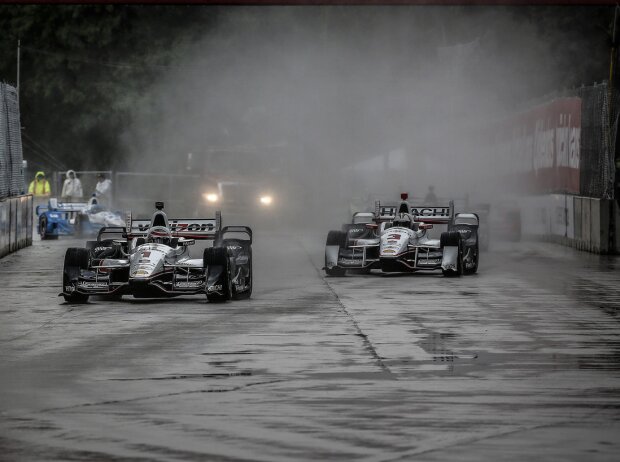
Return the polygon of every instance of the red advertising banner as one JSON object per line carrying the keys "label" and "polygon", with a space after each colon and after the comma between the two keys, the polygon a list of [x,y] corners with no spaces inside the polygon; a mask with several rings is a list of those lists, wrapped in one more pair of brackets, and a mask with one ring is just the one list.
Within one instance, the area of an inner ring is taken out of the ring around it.
{"label": "red advertising banner", "polygon": [[528,193],[565,193],[580,194],[580,170],[581,101],[579,97],[560,98],[504,120],[500,125],[493,130],[493,146],[503,161],[508,161],[512,179],[519,190]]}

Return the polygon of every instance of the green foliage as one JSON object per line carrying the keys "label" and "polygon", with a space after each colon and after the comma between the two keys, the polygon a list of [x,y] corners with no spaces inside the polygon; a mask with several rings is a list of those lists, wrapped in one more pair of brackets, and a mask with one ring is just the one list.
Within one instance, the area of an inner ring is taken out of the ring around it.
{"label": "green foliage", "polygon": [[[146,117],[158,108],[149,91],[157,81],[208,37],[210,49],[219,51],[215,65],[225,67],[237,62],[298,49],[302,53],[311,47],[326,56],[341,49],[353,50],[389,75],[425,75],[424,59],[434,59],[437,48],[480,40],[479,56],[498,56],[496,67],[472,58],[467,71],[480,86],[501,95],[508,103],[534,97],[557,89],[608,78],[609,39],[613,7],[396,7],[392,6],[354,7],[341,6],[257,7],[102,5],[0,5],[0,79],[15,84],[17,39],[22,41],[22,56],[20,96],[24,133],[45,147],[69,168],[110,168],[122,161],[126,148],[120,141],[136,109]],[[349,77],[347,85],[332,89],[334,96],[347,94],[366,69],[353,69],[347,64],[325,58],[325,67],[337,62],[335,71]],[[517,71],[542,77],[505,89],[500,84]],[[524,55],[551,57],[542,66],[523,69]],[[342,121],[349,120],[348,111],[358,116],[367,114],[368,107],[343,107]],[[238,85],[239,95],[249,91],[245,74],[229,85]],[[242,37],[255,37],[251,50],[244,47]],[[521,28],[505,30],[507,16]],[[299,78],[317,70],[301,67]],[[216,106],[212,114],[225,118]],[[26,157],[35,155],[26,144]],[[239,117],[247,107],[231,116]]]}
{"label": "green foliage", "polygon": [[[29,137],[37,140],[67,166],[79,168],[108,168],[117,161],[122,153],[118,140],[126,124],[132,107],[165,66],[173,62],[184,42],[189,43],[204,26],[210,24],[210,16],[216,13],[216,9],[157,6],[82,5],[70,6],[44,5],[0,5],[0,57],[0,78],[15,85],[17,39],[22,40],[20,96],[22,123]],[[28,156],[28,146],[24,147]]]}

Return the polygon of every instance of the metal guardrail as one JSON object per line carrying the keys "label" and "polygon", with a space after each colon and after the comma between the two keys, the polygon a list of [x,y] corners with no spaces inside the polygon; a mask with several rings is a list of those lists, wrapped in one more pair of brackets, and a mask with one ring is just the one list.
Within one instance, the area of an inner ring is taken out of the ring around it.
{"label": "metal guardrail", "polygon": [[0,199],[19,195],[24,193],[24,177],[20,120],[18,99],[16,89],[8,84],[0,83]]}
{"label": "metal guardrail", "polygon": [[0,257],[32,244],[33,228],[33,195],[24,195],[0,200]]}

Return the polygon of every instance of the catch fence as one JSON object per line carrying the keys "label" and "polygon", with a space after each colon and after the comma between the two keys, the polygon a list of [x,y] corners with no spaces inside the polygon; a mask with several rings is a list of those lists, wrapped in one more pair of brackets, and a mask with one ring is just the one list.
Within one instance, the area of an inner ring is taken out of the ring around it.
{"label": "catch fence", "polygon": [[[83,171],[77,170],[75,174],[82,184],[83,200],[88,201],[96,189],[98,175],[102,174],[111,181],[111,190],[109,196],[104,200],[104,204],[114,210],[131,210],[140,214],[151,213],[156,201],[163,201],[178,213],[197,214],[204,206],[204,176],[193,174],[158,173],[140,172],[114,171]],[[60,198],[63,184],[67,177],[67,171],[57,171],[53,173],[51,182],[53,189],[56,193],[52,196]]]}
{"label": "catch fence", "polygon": [[580,195],[593,198],[614,199],[615,158],[618,130],[619,98],[617,93],[611,91],[608,83],[602,83],[576,89],[576,95],[581,98],[581,128],[580,151]]}
{"label": "catch fence", "polygon": [[[616,151],[620,151],[620,146],[617,140],[618,136],[618,120],[620,113],[620,91],[615,87],[611,89],[607,81],[593,85],[557,91],[523,104],[515,114],[530,114],[537,108],[551,107],[555,102],[565,100],[572,97],[578,97],[580,101],[580,114],[578,126],[579,137],[578,166],[578,191],[565,191],[560,188],[550,189],[547,193],[566,193],[577,194],[581,196],[602,199],[613,199],[615,194],[614,187],[616,172]],[[536,122],[537,128],[545,126],[551,128],[561,120],[552,121],[545,118],[539,118]],[[557,144],[556,148],[559,152],[563,152],[562,140],[557,138],[557,132],[552,138],[553,142]],[[541,154],[535,147],[534,154]],[[562,128],[561,123],[554,128]],[[553,165],[558,165],[557,157]]]}
{"label": "catch fence", "polygon": [[202,196],[204,179],[201,175],[164,173],[128,172],[115,172],[113,176],[114,207],[120,210],[131,210],[143,215],[152,212],[155,201],[162,201],[168,204],[166,208],[173,209],[178,213],[191,214],[195,215],[200,209],[204,200]]}
{"label": "catch fence", "polygon": [[16,89],[8,84],[0,83],[0,199],[19,195],[24,193],[24,180],[19,105]]}
{"label": "catch fence", "polygon": [[[98,175],[103,174],[105,178],[112,179],[113,173],[112,171],[104,170],[93,170],[87,171],[83,170],[74,171],[81,183],[83,192],[83,200],[88,201],[94,193],[98,180]],[[52,191],[55,192],[54,197],[62,198],[62,191],[64,182],[67,178],[67,171],[55,171],[52,176],[51,185],[52,183]],[[112,203],[114,201],[113,188],[108,198]]]}

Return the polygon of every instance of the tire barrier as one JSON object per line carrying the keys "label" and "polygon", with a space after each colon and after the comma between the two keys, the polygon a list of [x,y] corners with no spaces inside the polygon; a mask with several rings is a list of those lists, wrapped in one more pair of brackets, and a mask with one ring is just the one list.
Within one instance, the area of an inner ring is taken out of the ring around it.
{"label": "tire barrier", "polygon": [[25,247],[32,245],[33,227],[33,195],[23,195],[0,200],[0,257],[1,257]]}

